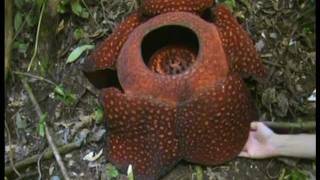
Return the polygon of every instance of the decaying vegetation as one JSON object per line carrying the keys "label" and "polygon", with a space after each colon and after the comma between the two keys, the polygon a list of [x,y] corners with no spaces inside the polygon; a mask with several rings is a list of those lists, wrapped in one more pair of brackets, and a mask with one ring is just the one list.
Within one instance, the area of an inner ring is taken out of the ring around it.
{"label": "decaying vegetation", "polygon": [[[6,20],[5,33],[6,109],[5,158],[7,179],[34,179],[40,176],[45,179],[62,179],[69,175],[71,179],[102,179],[109,177],[126,178],[126,174],[121,174],[110,164],[106,162],[100,152],[104,145],[103,137],[105,133],[103,119],[103,112],[97,100],[98,92],[86,79],[77,66],[92,48],[111,32],[122,19],[139,6],[139,2],[134,0],[11,0],[6,0],[5,16]],[[307,100],[315,88],[315,1],[309,0],[277,0],[263,1],[235,0],[224,0],[232,9],[239,21],[250,34],[256,43],[256,47],[269,71],[268,84],[257,84],[251,80],[247,81],[263,120],[275,123],[279,122],[287,133],[304,132],[313,133],[315,124],[315,102]],[[204,176],[214,179],[247,179],[253,176],[259,179],[315,179],[315,162],[296,159],[279,158],[257,161],[239,158],[224,165],[216,167],[203,167],[182,163],[164,179],[185,179]],[[307,124],[307,128],[302,128],[298,125]],[[52,149],[52,143],[58,148]],[[62,159],[57,158],[57,154],[53,153],[58,153]],[[35,104],[39,104],[41,111],[39,109]],[[30,90],[34,97],[30,96]]]}

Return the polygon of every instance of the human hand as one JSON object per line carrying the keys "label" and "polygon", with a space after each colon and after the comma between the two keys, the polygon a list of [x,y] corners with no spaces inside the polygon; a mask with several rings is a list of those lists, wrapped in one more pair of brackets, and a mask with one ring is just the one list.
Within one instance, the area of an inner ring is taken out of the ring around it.
{"label": "human hand", "polygon": [[250,126],[251,126],[251,128],[248,139],[243,149],[238,156],[243,157],[259,159],[275,156],[278,154],[276,147],[273,142],[277,135],[274,132],[261,122],[252,122]]}

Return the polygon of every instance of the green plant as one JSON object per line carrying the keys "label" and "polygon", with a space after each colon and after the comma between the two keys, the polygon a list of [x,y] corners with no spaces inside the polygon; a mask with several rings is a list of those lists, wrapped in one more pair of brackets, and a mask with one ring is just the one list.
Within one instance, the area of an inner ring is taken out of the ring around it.
{"label": "green plant", "polygon": [[84,6],[83,8],[84,3],[79,0],[61,0],[58,5],[57,12],[63,14],[67,12],[71,9],[72,12],[76,15],[83,18],[87,18],[89,17],[89,13],[87,9]]}
{"label": "green plant", "polygon": [[82,28],[77,28],[73,33],[74,38],[77,40],[79,40],[84,37],[86,33],[85,32]]}
{"label": "green plant", "polygon": [[203,170],[202,167],[197,165],[196,167],[195,165],[195,168],[196,180],[203,180],[204,178]]}
{"label": "green plant", "polygon": [[[15,0],[14,3],[14,9],[13,30],[14,28],[13,44],[12,48],[15,49],[25,57],[31,43],[31,39],[29,38],[28,37],[34,29],[35,25],[36,25],[39,18],[38,13],[39,15],[42,4],[46,1],[42,0]],[[19,34],[24,31],[23,35]],[[30,33],[25,33],[28,32]]]}
{"label": "green plant", "polygon": [[43,137],[45,136],[46,120],[47,120],[47,113],[45,113],[41,115],[38,125],[38,131],[40,136]]}
{"label": "green plant", "polygon": [[61,101],[65,104],[67,105],[71,105],[74,104],[74,103],[76,99],[76,95],[67,90],[66,91],[62,85],[59,85],[55,87],[54,92],[55,97],[54,95],[54,97]]}
{"label": "green plant", "polygon": [[98,106],[95,111],[94,114],[95,120],[97,124],[100,124],[103,120],[104,113],[103,108],[104,107]]}
{"label": "green plant", "polygon": [[81,46],[80,46],[74,49],[69,55],[67,59],[67,62],[65,63],[71,63],[77,60],[81,55],[81,54],[87,50],[93,49],[96,46],[92,45],[83,45]]}
{"label": "green plant", "polygon": [[112,164],[108,163],[106,166],[106,170],[105,172],[106,174],[108,179],[110,180],[118,177],[119,176],[119,172],[118,171]]}
{"label": "green plant", "polygon": [[236,6],[236,4],[235,0],[221,0],[218,2],[226,4],[232,11]]}
{"label": "green plant", "polygon": [[128,180],[134,180],[134,177],[132,165],[131,164],[128,166],[127,175]]}
{"label": "green plant", "polygon": [[297,169],[291,169],[289,170],[283,169],[281,174],[278,179],[279,180],[305,180],[309,179],[309,178],[305,171],[301,170],[296,168]]}

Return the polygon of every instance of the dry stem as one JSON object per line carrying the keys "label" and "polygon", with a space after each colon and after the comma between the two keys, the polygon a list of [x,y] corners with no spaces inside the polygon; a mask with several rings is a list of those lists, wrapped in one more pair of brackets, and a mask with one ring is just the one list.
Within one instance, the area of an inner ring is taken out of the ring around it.
{"label": "dry stem", "polygon": [[[52,137],[49,131],[49,129],[46,125],[45,131],[46,137],[51,148],[58,164],[63,175],[65,180],[69,180],[70,179],[68,175],[65,167],[63,163],[62,159],[56,146],[53,141]],[[42,112],[40,107],[35,97],[34,96],[31,88],[27,82],[27,81],[22,78],[21,79],[24,87],[28,93],[29,96],[36,110],[36,112],[39,118],[41,117],[43,113]]]}

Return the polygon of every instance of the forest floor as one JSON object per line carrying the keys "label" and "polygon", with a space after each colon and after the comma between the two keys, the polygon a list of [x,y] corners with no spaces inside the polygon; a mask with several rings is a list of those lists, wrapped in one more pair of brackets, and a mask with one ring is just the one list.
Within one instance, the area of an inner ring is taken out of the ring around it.
{"label": "forest floor", "polygon": [[[138,7],[138,3],[132,0],[77,0],[71,1],[17,0],[12,2],[12,47],[10,72],[6,81],[5,136],[5,153],[6,179],[38,179],[39,175],[44,179],[64,179],[55,158],[47,158],[43,153],[49,146],[47,142],[44,127],[48,127],[56,145],[60,147],[71,143],[82,144],[67,152],[60,152],[68,173],[72,179],[104,179],[115,176],[120,179],[126,179],[126,175],[119,173],[105,159],[99,152],[104,148],[104,132],[103,112],[98,101],[99,90],[90,84],[79,68],[79,64],[90,52],[91,45],[95,45],[109,35],[118,23],[132,11]],[[315,88],[315,2],[310,0],[272,0],[268,1],[230,0],[225,0],[243,27],[256,43],[256,47],[269,73],[267,84],[258,84],[249,80],[248,83],[261,117],[269,121],[294,123],[315,122],[315,103],[308,100]],[[220,180],[275,179],[283,180],[290,179],[316,179],[315,173],[316,169],[315,160],[307,160],[288,158],[274,158],[262,160],[256,160],[237,158],[220,166],[201,167],[185,162],[179,163],[164,179],[168,180],[191,179],[196,179],[202,171],[204,179]],[[19,163],[35,155],[36,161],[22,168],[17,168],[18,173],[11,169]],[[27,90],[28,85],[42,111],[41,118],[37,113]],[[68,58],[72,52],[81,56],[73,62],[67,63]],[[82,53],[76,52],[76,48],[85,46],[89,49]],[[28,69],[31,59],[34,59],[29,72]],[[39,44],[35,54],[35,44]],[[312,130],[305,133],[313,133],[316,131]],[[39,21],[41,25],[38,29]]]}

